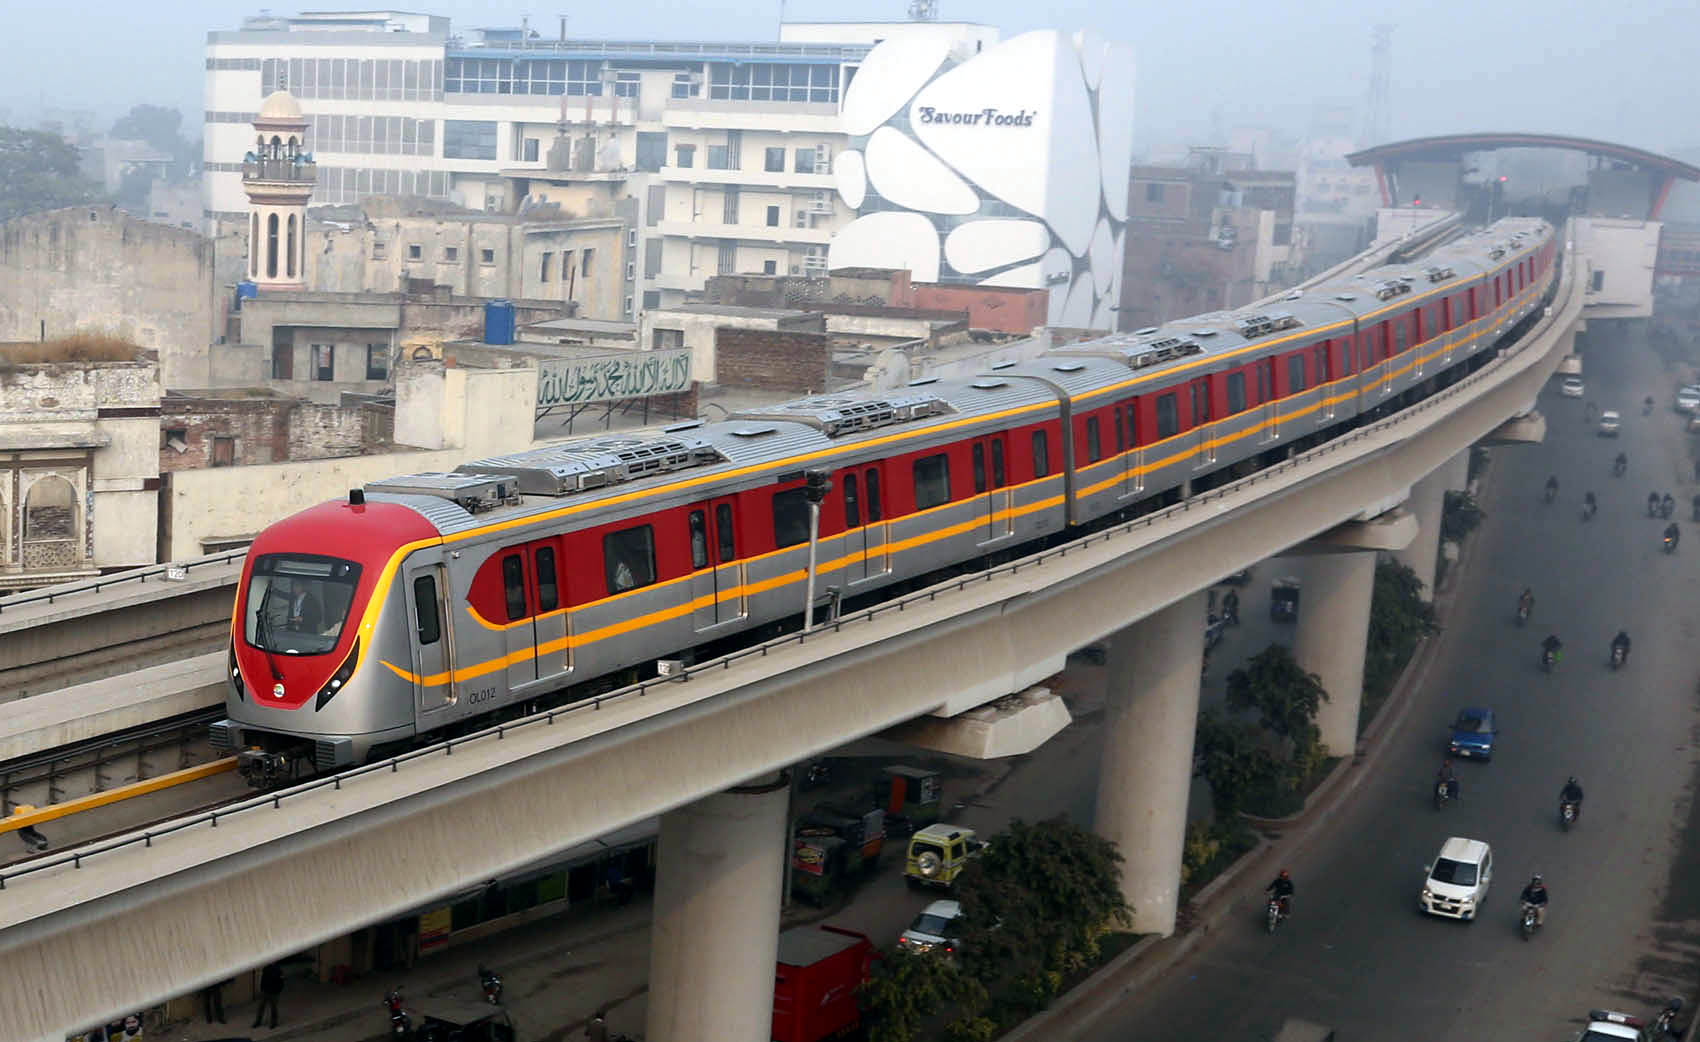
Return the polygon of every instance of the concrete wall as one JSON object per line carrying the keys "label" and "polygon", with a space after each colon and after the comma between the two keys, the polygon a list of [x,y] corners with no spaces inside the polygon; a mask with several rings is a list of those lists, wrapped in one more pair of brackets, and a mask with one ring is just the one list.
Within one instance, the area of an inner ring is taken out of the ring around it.
{"label": "concrete wall", "polygon": [[1653,307],[1653,276],[1656,265],[1661,223],[1641,220],[1589,217],[1574,219],[1573,228],[1577,252],[1587,257],[1591,268],[1590,280],[1585,287],[1584,314],[1588,317],[1613,318],[1635,318],[1651,316]]}
{"label": "concrete wall", "polygon": [[205,386],[209,378],[208,345],[215,335],[212,300],[213,251],[208,240],[195,232],[136,219],[110,205],[89,205],[56,210],[0,222],[0,341],[38,339],[44,326],[48,338],[79,331],[107,330],[160,353],[160,377],[165,386]]}
{"label": "concrete wall", "polygon": [[916,284],[912,291],[912,307],[925,309],[969,312],[969,327],[1008,333],[1025,334],[1047,322],[1049,290],[1011,289]]}
{"label": "concrete wall", "polygon": [[831,358],[830,341],[825,334],[771,330],[721,328],[715,331],[715,380],[719,385],[799,394],[818,393],[826,389]]}
{"label": "concrete wall", "polygon": [[[240,466],[337,457],[387,451],[392,448],[394,409],[369,403],[356,406],[324,405],[283,397],[221,398],[211,397],[172,397],[162,404],[159,428],[163,432],[159,463],[161,472],[176,472],[215,467],[215,438],[231,438],[231,465]],[[180,431],[182,450],[169,444]]]}
{"label": "concrete wall", "polygon": [[431,451],[405,451],[322,460],[176,472],[171,477],[168,490],[170,526],[165,545],[170,559],[198,556],[205,542],[253,535],[278,519],[325,500],[339,497],[366,482],[403,474],[448,469],[474,458],[530,447],[537,372],[525,369],[490,371],[455,369],[428,364],[407,367],[397,374],[397,442],[424,441]]}

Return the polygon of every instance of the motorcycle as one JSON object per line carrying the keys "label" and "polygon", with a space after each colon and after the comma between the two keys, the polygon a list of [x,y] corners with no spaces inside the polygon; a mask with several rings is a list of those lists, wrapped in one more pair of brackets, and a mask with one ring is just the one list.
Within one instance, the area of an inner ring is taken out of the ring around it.
{"label": "motorcycle", "polygon": [[1544,502],[1550,505],[1555,501],[1557,493],[1557,489],[1555,485],[1548,484],[1544,490]]}
{"label": "motorcycle", "polygon": [[1559,819],[1562,830],[1568,831],[1577,820],[1578,808],[1574,801],[1563,800],[1560,805]]}
{"label": "motorcycle", "polygon": [[1585,523],[1591,520],[1597,511],[1597,503],[1589,501],[1584,503],[1582,510],[1581,519]]}
{"label": "motorcycle", "polygon": [[830,767],[823,762],[816,762],[809,765],[801,781],[801,788],[813,788],[827,784],[830,780]]}
{"label": "motorcycle", "polygon": [[387,994],[383,1001],[389,1016],[391,1037],[400,1040],[412,1039],[412,1028],[410,1019],[403,1006],[400,988],[398,987]]}
{"label": "motorcycle", "polygon": [[1541,666],[1546,673],[1551,673],[1557,662],[1558,654],[1556,650],[1543,648],[1541,659]]}
{"label": "motorcycle", "polygon": [[1522,904],[1521,921],[1522,938],[1527,941],[1540,926],[1538,914],[1535,906],[1526,902]]}
{"label": "motorcycle", "polygon": [[1288,917],[1289,913],[1286,898],[1271,895],[1267,900],[1266,909],[1266,925],[1268,933],[1273,933],[1281,920]]}
{"label": "motorcycle", "polygon": [[1674,1017],[1682,1009],[1682,999],[1672,997],[1653,1022],[1654,1037],[1680,1037],[1674,1026]]}
{"label": "motorcycle", "polygon": [[1610,658],[1610,663],[1611,667],[1614,671],[1622,667],[1626,663],[1627,649],[1621,645],[1613,645],[1611,649]]}
{"label": "motorcycle", "polygon": [[1654,406],[1653,400],[1650,398],[1644,399],[1643,408],[1643,416],[1649,416],[1653,410]]}
{"label": "motorcycle", "polygon": [[1673,516],[1675,507],[1674,499],[1667,495],[1661,502],[1659,512],[1660,518],[1668,520]]}
{"label": "motorcycle", "polygon": [[1663,536],[1663,551],[1668,554],[1674,553],[1677,545],[1677,539],[1669,535]]}
{"label": "motorcycle", "polygon": [[1436,810],[1442,809],[1448,801],[1454,797],[1453,783],[1448,780],[1436,780],[1434,794],[1434,806]]}
{"label": "motorcycle", "polygon": [[1655,519],[1658,517],[1660,506],[1659,500],[1655,497],[1648,500],[1647,517]]}
{"label": "motorcycle", "polygon": [[1627,467],[1626,459],[1618,459],[1613,462],[1612,471],[1613,475],[1617,477],[1621,477],[1625,474]]}
{"label": "motorcycle", "polygon": [[484,999],[491,1005],[496,1006],[500,1005],[503,988],[502,978],[495,972],[479,964],[477,971]]}
{"label": "motorcycle", "polygon": [[1520,602],[1517,609],[1516,616],[1517,623],[1520,627],[1528,621],[1531,609],[1529,604],[1525,602]]}

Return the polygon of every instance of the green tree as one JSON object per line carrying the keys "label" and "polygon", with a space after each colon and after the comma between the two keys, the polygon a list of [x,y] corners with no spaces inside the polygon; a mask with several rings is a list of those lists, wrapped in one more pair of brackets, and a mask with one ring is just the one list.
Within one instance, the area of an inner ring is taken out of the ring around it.
{"label": "green tree", "polygon": [[959,877],[958,896],[963,909],[962,962],[965,971],[985,988],[986,1008],[967,1007],[952,1027],[956,1038],[973,1038],[982,1021],[1004,1023],[1039,1011],[1061,990],[1065,977],[1090,965],[1099,953],[1100,941],[1110,931],[1131,924],[1131,915],[1120,888],[1120,855],[1112,842],[1059,818],[1031,825],[1016,819]]}
{"label": "green tree", "polygon": [[1441,529],[1442,540],[1460,542],[1487,517],[1472,495],[1467,491],[1447,490],[1445,495]]}
{"label": "green tree", "polygon": [[1207,782],[1210,788],[1215,821],[1231,822],[1242,806],[1248,793],[1271,785],[1279,773],[1279,766],[1267,748],[1249,726],[1232,723],[1213,710],[1206,710],[1199,717],[1195,736],[1194,757],[1194,774]]}
{"label": "green tree", "polygon": [[188,166],[197,153],[196,146],[180,134],[183,119],[182,114],[175,108],[140,103],[115,122],[110,133],[114,139],[143,141],[158,151],[172,156],[171,180],[176,180],[186,175]]}
{"label": "green tree", "polygon": [[0,220],[86,202],[101,197],[98,188],[82,176],[79,167],[79,150],[57,134],[0,126]]}
{"label": "green tree", "polygon": [[883,957],[875,961],[871,977],[862,987],[863,1008],[867,1015],[869,1042],[912,1042],[927,1037],[923,1032],[927,1025],[960,1005],[978,1005],[983,999],[983,990],[978,983],[961,972],[956,963],[929,953],[917,954],[900,947],[882,952]]}
{"label": "green tree", "polygon": [[1372,701],[1378,702],[1388,694],[1419,642],[1439,629],[1432,607],[1421,598],[1422,584],[1410,568],[1390,560],[1382,560],[1377,564],[1365,658],[1365,688]]}
{"label": "green tree", "polygon": [[1315,720],[1320,704],[1329,697],[1317,677],[1302,670],[1287,647],[1272,644],[1227,676],[1226,703],[1236,710],[1256,710],[1264,728],[1292,742],[1296,755],[1305,755],[1316,746],[1320,735]]}

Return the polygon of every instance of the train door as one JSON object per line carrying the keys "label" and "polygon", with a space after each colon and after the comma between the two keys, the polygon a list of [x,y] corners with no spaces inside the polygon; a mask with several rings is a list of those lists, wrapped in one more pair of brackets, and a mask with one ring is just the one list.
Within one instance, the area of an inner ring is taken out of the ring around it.
{"label": "train door", "polygon": [[730,496],[700,503],[690,508],[687,514],[690,548],[695,628],[700,632],[743,618],[747,611],[741,565],[738,559],[737,512],[735,499]]}
{"label": "train door", "polygon": [[1256,366],[1256,384],[1260,407],[1262,431],[1259,439],[1264,442],[1273,442],[1280,438],[1279,419],[1279,403],[1275,392],[1276,386],[1276,359],[1271,357],[1260,360]]}
{"label": "train door", "polygon": [[844,503],[846,526],[845,546],[847,583],[851,584],[884,576],[890,570],[887,546],[887,525],[883,512],[881,470],[877,465],[844,470],[840,477],[845,497]]}
{"label": "train door", "polygon": [[443,566],[435,562],[408,563],[404,570],[408,616],[410,622],[416,712],[419,717],[453,706],[457,693],[453,675],[453,632],[449,623],[447,574]]}
{"label": "train door", "polygon": [[537,680],[535,606],[536,592],[527,563],[527,546],[505,548],[500,554],[500,566],[503,588],[505,618],[502,633],[507,662],[507,687],[510,692]]}
{"label": "train door", "polygon": [[527,549],[536,591],[536,613],[534,619],[537,677],[542,680],[560,676],[572,670],[569,619],[569,613],[562,608],[567,596],[563,587],[565,576],[560,566],[560,557],[555,540],[544,540],[529,544]]}
{"label": "train door", "polygon": [[1337,391],[1332,385],[1333,373],[1331,364],[1334,341],[1325,341],[1313,349],[1314,384],[1318,388],[1317,401],[1318,426],[1322,426],[1333,420],[1335,415]]}
{"label": "train door", "polygon": [[1123,470],[1120,498],[1128,498],[1143,491],[1143,469],[1144,451],[1140,446],[1140,434],[1135,403],[1130,402],[1118,407],[1118,447],[1125,427],[1126,451],[1122,454]]}
{"label": "train door", "polygon": [[981,545],[1013,535],[1009,490],[1007,486],[1006,447],[1005,435],[1000,433],[989,437],[977,439],[971,443],[971,459],[975,493],[985,495],[985,533],[980,541]]}
{"label": "train door", "polygon": [[1193,429],[1194,469],[1200,469],[1216,463],[1216,447],[1213,440],[1213,432],[1211,424],[1210,377],[1200,377],[1190,381],[1191,419]]}

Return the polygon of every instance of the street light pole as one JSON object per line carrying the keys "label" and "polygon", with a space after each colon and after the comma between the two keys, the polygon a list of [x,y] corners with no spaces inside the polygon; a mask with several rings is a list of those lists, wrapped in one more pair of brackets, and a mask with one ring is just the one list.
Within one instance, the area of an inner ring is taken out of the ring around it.
{"label": "street light pole", "polygon": [[808,634],[814,627],[814,608],[818,546],[820,505],[833,486],[827,471],[821,470],[806,471],[804,491],[810,513],[810,535],[805,598],[803,633]]}

